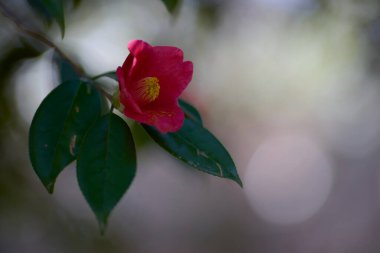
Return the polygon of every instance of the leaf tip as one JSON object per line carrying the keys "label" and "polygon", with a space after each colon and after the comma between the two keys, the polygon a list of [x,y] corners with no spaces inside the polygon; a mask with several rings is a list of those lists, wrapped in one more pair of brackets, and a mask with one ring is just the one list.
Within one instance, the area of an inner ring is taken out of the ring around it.
{"label": "leaf tip", "polygon": [[61,38],[63,41],[65,34],[65,24],[64,23],[59,25],[60,27],[61,34]]}
{"label": "leaf tip", "polygon": [[104,236],[106,231],[108,218],[110,213],[104,210],[99,210],[95,211],[95,209],[92,210],[94,211],[98,224],[101,237],[102,236]]}
{"label": "leaf tip", "polygon": [[54,190],[54,186],[55,182],[50,182],[46,184],[45,183],[45,188],[46,188],[49,194],[53,194]]}
{"label": "leaf tip", "polygon": [[177,11],[178,7],[179,4],[181,0],[161,0],[164,4],[166,8],[169,13],[173,14]]}
{"label": "leaf tip", "polygon": [[239,176],[237,174],[237,177],[233,180],[242,188],[243,188],[243,184]]}
{"label": "leaf tip", "polygon": [[64,9],[63,2],[62,0],[59,13],[56,18],[56,20],[60,29],[61,35],[61,39],[63,39],[65,35],[65,29],[66,31],[65,22]]}
{"label": "leaf tip", "polygon": [[98,223],[101,237],[102,236],[104,236],[106,231],[107,223],[106,217],[97,217],[98,219]]}

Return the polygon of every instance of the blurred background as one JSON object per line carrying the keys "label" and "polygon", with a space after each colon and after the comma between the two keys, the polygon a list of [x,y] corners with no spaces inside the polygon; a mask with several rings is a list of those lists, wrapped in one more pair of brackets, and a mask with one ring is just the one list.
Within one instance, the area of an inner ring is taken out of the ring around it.
{"label": "blurred background", "polygon": [[[172,45],[182,48],[186,59],[194,62],[194,78],[183,97],[200,109],[206,126],[225,144],[235,161],[244,185],[243,190],[234,182],[199,172],[174,159],[147,138],[138,127],[132,126],[138,138],[138,168],[135,181],[111,214],[106,235],[100,237],[96,220],[79,189],[73,164],[63,171],[57,181],[54,194],[49,196],[32,169],[28,156],[28,132],[32,118],[40,102],[61,81],[54,52],[39,42],[20,33],[4,15],[0,15],[0,252],[74,252],[201,253],[247,252],[274,253],[280,252],[371,253],[380,251],[380,84],[380,1],[376,0],[223,0],[184,0],[174,15],[170,15],[160,0],[142,0],[82,1],[78,8],[68,5],[66,9],[66,33],[63,41],[56,24],[46,29],[24,0],[2,1],[26,26],[42,31],[92,76],[116,69],[128,55],[127,42],[133,39],[142,39],[154,45]],[[110,81],[109,86],[118,85]]]}

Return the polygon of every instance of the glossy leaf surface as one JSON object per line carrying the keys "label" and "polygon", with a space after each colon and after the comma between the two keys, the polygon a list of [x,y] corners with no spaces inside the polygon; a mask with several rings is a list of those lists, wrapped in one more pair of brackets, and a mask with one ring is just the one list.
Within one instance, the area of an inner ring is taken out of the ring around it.
{"label": "glossy leaf surface", "polygon": [[80,79],[80,77],[78,73],[77,73],[75,69],[70,62],[63,58],[59,54],[55,52],[54,54],[53,61],[57,67],[59,76],[61,82],[65,82],[67,81]]}
{"label": "glossy leaf surface", "polygon": [[184,112],[186,117],[200,124],[201,125],[203,124],[201,116],[197,109],[193,106],[187,102],[181,99],[178,100],[180,106]]}
{"label": "glossy leaf surface", "polygon": [[242,187],[242,183],[237,173],[235,165],[230,155],[221,143],[206,129],[199,124],[189,119],[185,118],[184,124],[179,131],[172,133],[162,134],[152,126],[144,125],[145,129],[152,138],[154,140],[163,148],[171,154],[181,160],[193,167],[207,173],[224,178],[232,179]]}
{"label": "glossy leaf surface", "polygon": [[55,181],[59,173],[71,162],[76,158],[79,146],[83,136],[88,129],[92,124],[100,115],[100,106],[99,93],[90,85],[77,80],[63,83],[53,90],[43,101],[37,110],[31,125],[29,135],[29,148],[30,158],[33,168],[48,191],[52,194]]}
{"label": "glossy leaf surface", "polygon": [[118,116],[112,113],[98,119],[91,129],[88,132],[81,146],[77,162],[77,175],[80,188],[91,208],[96,216],[100,226],[101,232],[104,232],[108,216],[130,185],[134,177],[136,170],[136,155],[134,142],[128,125]]}

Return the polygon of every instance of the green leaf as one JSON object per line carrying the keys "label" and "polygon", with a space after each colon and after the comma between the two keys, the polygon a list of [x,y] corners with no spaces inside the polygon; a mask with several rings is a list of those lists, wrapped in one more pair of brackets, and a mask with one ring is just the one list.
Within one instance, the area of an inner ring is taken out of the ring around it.
{"label": "green leaf", "polygon": [[59,173],[71,162],[76,158],[79,146],[85,133],[92,123],[99,117],[100,111],[100,103],[99,94],[95,88],[88,84],[77,80],[63,83],[53,90],[43,101],[35,114],[30,128],[29,137],[29,148],[30,158],[33,168],[48,191],[52,193],[54,188],[54,184]]}
{"label": "green leaf", "polygon": [[239,177],[234,163],[230,155],[221,143],[206,129],[197,123],[185,118],[184,124],[179,131],[172,133],[162,134],[153,127],[146,125],[143,126],[152,139],[158,143],[164,149],[177,158],[185,162],[191,166],[204,172],[224,178],[232,179],[242,187],[242,183]]}
{"label": "green leaf", "polygon": [[185,101],[181,99],[178,100],[180,106],[184,112],[186,117],[196,122],[201,125],[203,124],[201,116],[197,109],[193,106]]}
{"label": "green leaf", "polygon": [[61,57],[61,55],[55,52],[53,58],[53,60],[56,65],[58,69],[59,77],[61,82],[65,82],[71,80],[75,80],[80,79],[80,77],[78,73],[77,73],[75,69],[70,62],[65,59]]}
{"label": "green leaf", "polygon": [[181,0],[161,0],[164,4],[169,12],[172,13],[176,10]]}
{"label": "green leaf", "polygon": [[134,142],[128,125],[118,116],[112,113],[98,119],[93,126],[88,132],[81,146],[77,164],[77,175],[80,188],[87,201],[95,214],[99,223],[102,234],[103,233],[110,213],[126,191],[130,185],[134,177],[136,170],[136,155]]}
{"label": "green leaf", "polygon": [[63,0],[28,0],[29,5],[30,5],[35,12],[44,19],[49,24],[51,24],[53,20],[54,21],[59,25],[61,32],[62,38],[64,37],[65,31],[64,9]]}
{"label": "green leaf", "polygon": [[[81,0],[72,0],[72,2],[74,6],[74,8],[76,8],[81,4]],[[69,0],[64,0],[67,1]]]}

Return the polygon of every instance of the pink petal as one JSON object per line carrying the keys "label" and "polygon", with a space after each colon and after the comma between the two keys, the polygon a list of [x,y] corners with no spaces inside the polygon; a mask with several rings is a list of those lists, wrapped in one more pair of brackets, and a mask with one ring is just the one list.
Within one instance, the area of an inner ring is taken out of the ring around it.
{"label": "pink petal", "polygon": [[159,131],[163,133],[170,132],[174,132],[180,129],[183,123],[184,119],[184,114],[182,110],[179,106],[176,100],[166,101],[166,104],[155,105],[151,104],[151,105],[143,109],[144,113],[151,115],[153,120],[151,124],[155,126]]}
{"label": "pink petal", "polygon": [[150,50],[152,47],[152,46],[145,42],[141,40],[133,40],[128,43],[128,48],[132,55],[133,53],[134,57],[138,57],[137,58],[142,54],[140,53],[143,53]]}
{"label": "pink petal", "polygon": [[[178,131],[181,127],[184,119],[184,114],[178,104],[178,98],[192,79],[193,71],[193,64],[189,61],[183,61],[183,51],[179,48],[167,46],[152,46],[141,40],[133,40],[128,45],[130,53],[122,67],[117,70],[120,85],[121,101],[125,107],[124,111],[125,115],[139,122],[155,126],[162,133]],[[160,87],[160,92],[157,99],[149,103],[143,103],[132,96],[136,95],[133,91],[143,78],[154,77],[158,78]]]}
{"label": "pink petal", "polygon": [[180,48],[169,46],[154,46],[156,47],[152,47],[153,54],[160,60],[161,59],[168,59],[173,60],[177,62],[183,62],[183,57],[184,59],[183,52]]}
{"label": "pink petal", "polygon": [[124,73],[125,69],[123,69],[120,67],[119,66],[116,72],[116,73],[118,77],[120,94],[120,101],[124,106],[124,107],[129,109],[127,110],[133,110],[137,112],[138,113],[142,113],[141,109],[140,108],[136,102],[134,100],[130,94],[128,90],[126,85]]}
{"label": "pink petal", "polygon": [[164,70],[157,76],[160,81],[160,95],[157,102],[162,100],[164,101],[173,98],[178,98],[191,81],[193,73],[193,64],[189,61],[184,62],[174,66],[170,69]]}

